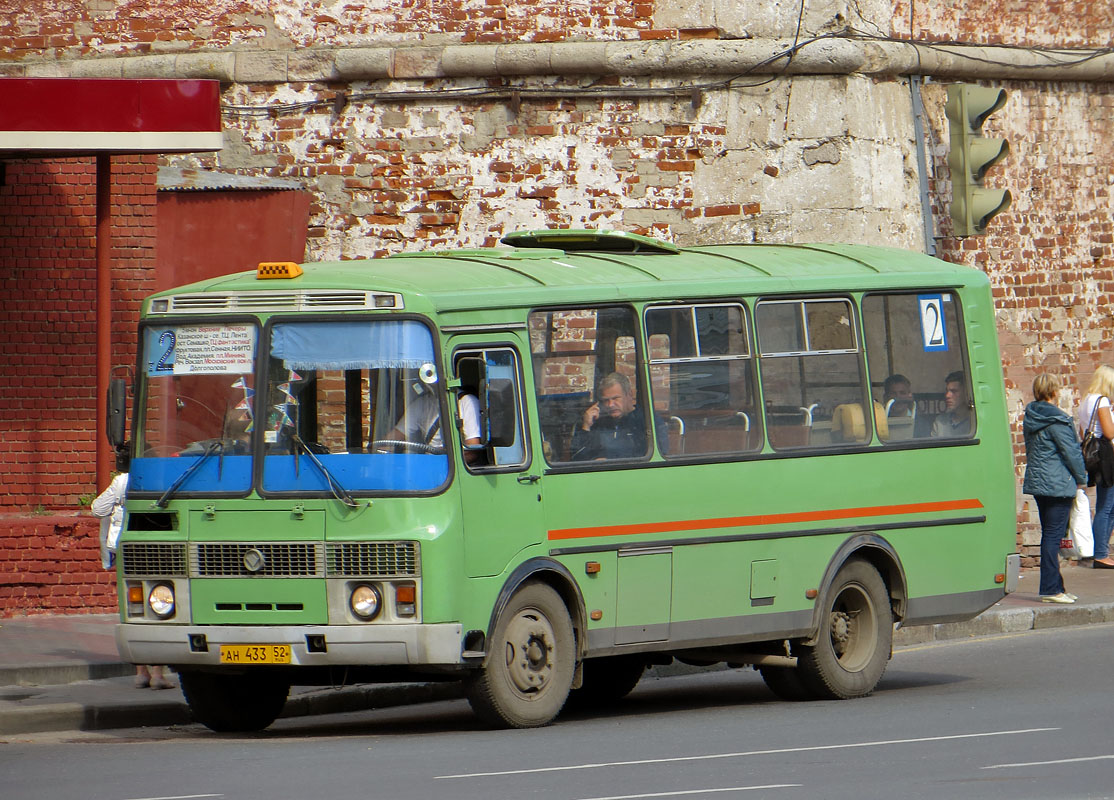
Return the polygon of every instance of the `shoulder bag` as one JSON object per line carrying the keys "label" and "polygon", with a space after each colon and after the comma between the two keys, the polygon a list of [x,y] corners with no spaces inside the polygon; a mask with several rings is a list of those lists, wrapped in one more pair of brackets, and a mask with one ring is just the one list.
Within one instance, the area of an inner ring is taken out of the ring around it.
{"label": "shoulder bag", "polygon": [[1102,434],[1096,434],[1093,429],[1096,414],[1102,397],[1096,399],[1089,423],[1083,437],[1081,446],[1085,467],[1089,473],[1097,473],[1102,465],[1099,443]]}

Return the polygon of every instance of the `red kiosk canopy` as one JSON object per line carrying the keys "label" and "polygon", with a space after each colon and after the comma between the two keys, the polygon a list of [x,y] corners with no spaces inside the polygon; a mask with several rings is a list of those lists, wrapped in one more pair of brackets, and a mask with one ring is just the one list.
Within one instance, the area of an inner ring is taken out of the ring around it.
{"label": "red kiosk canopy", "polygon": [[222,144],[218,81],[208,80],[36,78],[0,78],[0,153],[23,156],[52,154],[69,156],[96,153],[165,153],[221,150]]}

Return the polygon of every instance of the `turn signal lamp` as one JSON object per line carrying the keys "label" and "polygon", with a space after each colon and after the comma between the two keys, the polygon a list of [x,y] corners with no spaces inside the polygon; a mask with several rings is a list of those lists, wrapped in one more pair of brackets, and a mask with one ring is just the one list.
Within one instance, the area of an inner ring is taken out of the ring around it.
{"label": "turn signal lamp", "polygon": [[257,279],[261,280],[268,279],[288,279],[297,277],[303,274],[302,268],[297,264],[293,262],[259,262],[257,269]]}
{"label": "turn signal lamp", "polygon": [[128,603],[142,604],[144,600],[143,587],[140,585],[132,585],[128,587]]}
{"label": "turn signal lamp", "polygon": [[414,616],[416,612],[416,587],[413,585],[400,585],[395,587],[395,603],[396,613],[400,616]]}

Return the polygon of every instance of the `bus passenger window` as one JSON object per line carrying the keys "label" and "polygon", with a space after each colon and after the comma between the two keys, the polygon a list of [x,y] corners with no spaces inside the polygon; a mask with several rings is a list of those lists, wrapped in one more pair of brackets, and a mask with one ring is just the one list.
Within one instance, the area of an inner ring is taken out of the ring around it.
{"label": "bus passenger window", "polygon": [[771,446],[775,449],[799,447],[822,447],[869,443],[872,437],[870,420],[881,412],[875,404],[868,406],[852,305],[848,299],[834,298],[810,300],[775,300],[759,302],[755,313],[767,430]]}
{"label": "bus passenger window", "polygon": [[[635,313],[630,307],[603,307],[557,311],[540,311],[530,314],[529,325],[539,420],[546,459],[554,463],[636,458],[645,458],[650,452],[646,403],[640,400],[646,394],[637,377],[637,329]],[[663,429],[658,446],[667,447]]]}
{"label": "bus passenger window", "polygon": [[878,433],[882,441],[942,438],[966,438],[975,435],[975,418],[969,373],[963,354],[959,301],[949,291],[923,292],[913,293],[871,294],[864,298],[862,305],[865,345],[873,395],[886,412],[879,420]]}
{"label": "bus passenger window", "polygon": [[761,416],[757,411],[753,361],[745,319],[745,309],[740,304],[709,304],[649,308],[645,313],[655,424],[664,423],[667,429],[669,457],[755,451],[761,447]]}

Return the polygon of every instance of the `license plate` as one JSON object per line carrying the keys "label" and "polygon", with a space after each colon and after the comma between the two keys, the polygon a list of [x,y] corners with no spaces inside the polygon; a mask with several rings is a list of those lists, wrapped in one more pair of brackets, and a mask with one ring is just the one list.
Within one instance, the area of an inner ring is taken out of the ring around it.
{"label": "license plate", "polygon": [[235,664],[289,664],[291,660],[291,645],[258,644],[256,645],[220,645],[220,662]]}

